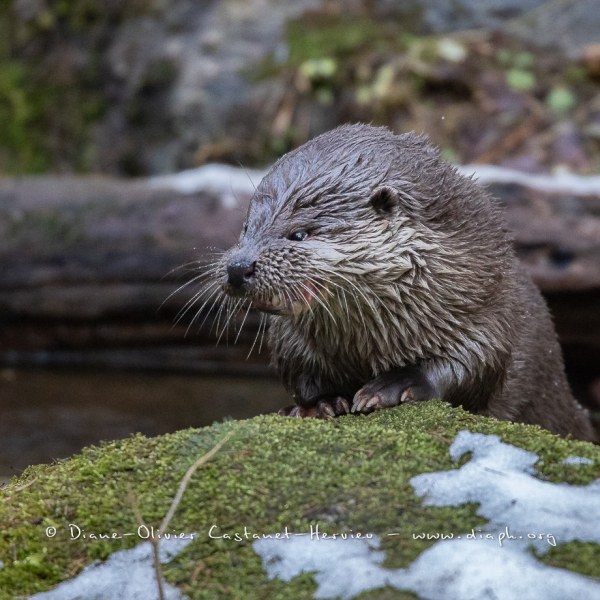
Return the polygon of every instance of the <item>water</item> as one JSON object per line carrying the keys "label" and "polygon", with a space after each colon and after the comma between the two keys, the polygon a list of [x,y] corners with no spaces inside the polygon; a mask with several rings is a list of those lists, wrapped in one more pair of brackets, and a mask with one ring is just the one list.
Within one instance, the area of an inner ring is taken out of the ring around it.
{"label": "water", "polygon": [[84,446],[107,440],[124,438],[135,432],[153,436],[189,427],[201,427],[228,417],[241,419],[275,411],[291,401],[280,384],[275,378],[201,376],[162,374],[132,373],[120,371],[87,371],[32,369],[5,369],[0,372],[0,479],[5,480],[31,464],[45,463],[74,454]]}

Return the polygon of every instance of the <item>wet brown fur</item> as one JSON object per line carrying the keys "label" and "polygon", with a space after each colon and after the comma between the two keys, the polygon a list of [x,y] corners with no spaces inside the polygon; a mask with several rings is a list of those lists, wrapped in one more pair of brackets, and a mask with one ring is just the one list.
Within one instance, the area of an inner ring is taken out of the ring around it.
{"label": "wet brown fur", "polygon": [[[413,134],[393,135],[388,129],[349,124],[320,136],[281,158],[260,183],[249,209],[246,226],[239,243],[223,257],[222,267],[242,259],[252,264],[252,275],[238,294],[260,306],[272,304],[273,297],[283,299],[287,314],[272,317],[269,336],[273,362],[299,407],[311,407],[318,399],[342,396],[350,401],[364,385],[386,372],[418,372],[432,395],[476,413],[524,423],[534,423],[561,435],[590,440],[595,437],[587,414],[573,398],[566,379],[561,351],[546,304],[515,256],[499,207],[473,180],[460,176],[424,138]],[[294,230],[308,233],[302,242],[288,239]]]}

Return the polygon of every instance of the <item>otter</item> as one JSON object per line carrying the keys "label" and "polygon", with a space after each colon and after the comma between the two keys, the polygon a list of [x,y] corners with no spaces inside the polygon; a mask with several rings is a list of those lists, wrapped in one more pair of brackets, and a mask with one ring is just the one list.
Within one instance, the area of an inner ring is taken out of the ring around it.
{"label": "otter", "polygon": [[225,253],[215,270],[225,296],[237,307],[245,304],[272,315],[268,337],[273,363],[296,404],[279,412],[296,417],[332,417],[348,413],[365,413],[401,404],[438,398],[476,413],[506,420],[539,425],[559,435],[592,441],[596,438],[586,411],[576,402],[567,383],[561,351],[549,311],[542,296],[516,257],[501,211],[486,191],[446,162],[424,136],[408,133],[396,135],[386,128],[359,124],[345,125],[317,137],[276,161],[253,195],[238,244]]}

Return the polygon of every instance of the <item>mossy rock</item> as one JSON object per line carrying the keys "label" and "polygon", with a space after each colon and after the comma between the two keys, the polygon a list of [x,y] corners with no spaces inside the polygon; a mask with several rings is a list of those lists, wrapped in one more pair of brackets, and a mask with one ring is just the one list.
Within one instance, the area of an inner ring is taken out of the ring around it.
{"label": "mossy rock", "polygon": [[[600,449],[590,444],[562,439],[536,427],[502,422],[473,415],[435,401],[418,405],[408,405],[367,416],[349,416],[330,421],[289,419],[272,415],[222,423],[154,438],[140,436],[86,449],[75,457],[50,465],[32,466],[2,490],[0,514],[0,598],[18,598],[49,589],[72,576],[95,559],[104,559],[115,551],[137,545],[141,539],[134,534],[116,539],[92,539],[91,534],[136,532],[139,524],[131,504],[136,503],[146,524],[158,528],[187,469],[231,431],[233,435],[220,451],[194,474],[168,529],[171,533],[196,533],[194,540],[181,555],[163,567],[165,578],[190,598],[311,598],[317,588],[310,573],[286,582],[267,579],[261,560],[252,547],[252,540],[213,539],[207,534],[212,525],[214,534],[267,533],[282,531],[309,531],[312,526],[326,532],[399,532],[398,536],[381,538],[389,569],[408,565],[435,541],[411,539],[414,531],[466,531],[485,525],[473,504],[450,507],[424,506],[408,481],[417,474],[457,468],[447,450],[460,429],[498,435],[506,442],[538,454],[538,478],[584,485],[600,474]],[[543,562],[593,576],[600,554],[600,546],[572,541],[541,557]],[[403,592],[387,588],[361,597],[413,597]],[[574,455],[591,459],[587,464],[565,464],[560,461]],[[70,539],[69,524],[76,524],[83,534],[77,539]]]}

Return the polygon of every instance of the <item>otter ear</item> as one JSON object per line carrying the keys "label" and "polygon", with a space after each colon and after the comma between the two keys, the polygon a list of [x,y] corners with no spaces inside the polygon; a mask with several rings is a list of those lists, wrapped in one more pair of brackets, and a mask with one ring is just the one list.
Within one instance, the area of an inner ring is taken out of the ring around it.
{"label": "otter ear", "polygon": [[369,202],[378,214],[385,217],[389,217],[393,212],[398,203],[399,196],[396,190],[389,186],[382,186],[374,189],[369,198]]}

